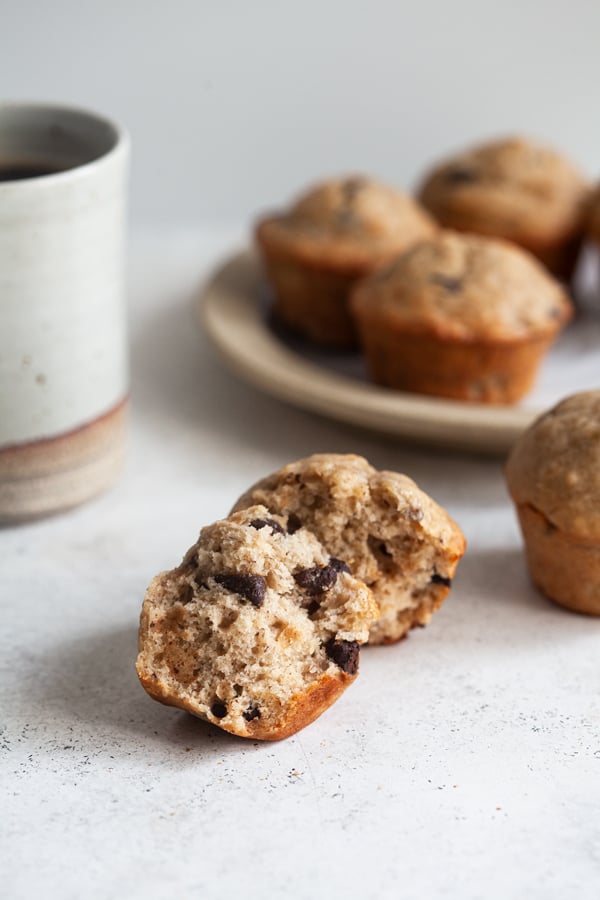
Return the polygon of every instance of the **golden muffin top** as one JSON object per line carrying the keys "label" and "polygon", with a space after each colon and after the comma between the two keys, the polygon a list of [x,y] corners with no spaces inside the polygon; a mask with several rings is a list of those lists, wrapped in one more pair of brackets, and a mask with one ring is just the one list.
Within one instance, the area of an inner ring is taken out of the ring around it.
{"label": "golden muffin top", "polygon": [[506,468],[506,474],[509,490],[516,503],[529,505],[542,514],[553,525],[569,535],[594,542],[600,542],[600,389],[576,394],[564,400],[540,417],[521,435],[510,454]]}
{"label": "golden muffin top", "polygon": [[573,163],[552,149],[523,138],[517,137],[490,142],[465,151],[444,161],[427,176],[419,192],[420,200],[443,226],[501,237],[533,247],[549,243],[562,236],[566,237],[582,229],[589,189],[586,179]]}
{"label": "golden muffin top", "polygon": [[287,212],[264,219],[257,227],[258,241],[273,251],[327,266],[349,266],[368,271],[380,260],[385,260],[435,232],[435,225],[430,217],[413,198],[389,186],[361,175],[355,175],[321,183],[300,197]]}
{"label": "golden muffin top", "polygon": [[361,282],[354,291],[351,302],[353,311],[363,322],[385,320],[389,327],[399,327],[403,332],[432,333],[449,340],[510,341],[554,334],[571,317],[572,307],[565,290],[529,253],[505,241],[443,230],[432,238],[417,245]]}

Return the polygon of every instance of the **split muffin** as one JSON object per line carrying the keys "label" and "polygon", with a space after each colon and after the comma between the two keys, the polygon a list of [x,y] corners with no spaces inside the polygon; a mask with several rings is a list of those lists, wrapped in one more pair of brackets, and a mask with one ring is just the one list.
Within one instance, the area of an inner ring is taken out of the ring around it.
{"label": "split muffin", "polygon": [[354,290],[351,305],[370,372],[376,382],[397,389],[468,401],[504,404],[518,400],[532,387],[541,359],[572,314],[572,305],[563,287],[527,252],[507,242],[451,232],[444,232],[418,245],[359,284]]}
{"label": "split muffin", "polygon": [[144,689],[156,700],[188,711],[240,737],[277,741],[298,731],[323,713],[357,677],[361,644],[367,641],[369,628],[380,612],[370,590],[352,575],[344,560],[332,557],[313,534],[305,528],[289,529],[287,517],[276,516],[262,506],[254,506],[202,529],[198,539],[177,568],[160,574],[151,581],[144,600],[140,622],[137,672]]}
{"label": "split muffin", "polygon": [[263,219],[256,228],[256,238],[275,297],[275,315],[294,331],[319,344],[340,347],[353,347],[356,343],[355,329],[348,307],[349,292],[357,280],[420,240],[431,235],[435,229],[432,219],[411,197],[362,175],[324,182],[301,197],[289,211]]}
{"label": "split muffin", "polygon": [[506,468],[506,477],[509,491],[516,506],[525,544],[528,566],[532,579],[550,599],[567,608],[592,615],[600,615],[600,391],[590,391],[571,396],[540,417],[518,440],[509,457]]}
{"label": "split muffin", "polygon": [[585,226],[585,207],[589,192],[588,183],[582,174],[568,159],[551,149],[521,138],[513,138],[487,143],[461,153],[444,161],[427,176],[419,192],[420,201],[444,227],[507,239],[529,250],[552,272],[562,279],[568,279],[572,273],[578,254]]}
{"label": "split muffin", "polygon": [[379,471],[358,455],[325,453],[313,455],[288,464],[252,486],[234,505],[237,510],[259,503],[275,514],[286,517],[288,531],[303,528],[314,534],[333,557],[343,559],[354,576],[364,582],[372,591],[380,610],[377,620],[370,625],[369,644],[391,643],[400,640],[411,628],[426,626],[449,593],[457,565],[465,550],[465,537],[448,513],[406,476],[392,471]]}

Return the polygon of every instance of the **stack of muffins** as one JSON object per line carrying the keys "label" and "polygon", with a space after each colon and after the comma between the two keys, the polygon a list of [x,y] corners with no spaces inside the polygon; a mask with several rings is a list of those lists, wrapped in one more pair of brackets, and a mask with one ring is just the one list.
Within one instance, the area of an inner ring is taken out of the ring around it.
{"label": "stack of muffins", "polygon": [[[585,237],[600,247],[600,185],[594,191],[576,167],[557,152],[520,138],[488,143],[448,159],[427,174],[415,199],[365,177],[353,177],[324,183],[307,193],[286,213],[266,218],[258,224],[256,237],[275,296],[275,313],[284,323],[309,340],[331,347],[362,347],[373,380],[390,388],[480,403],[514,403],[531,389],[544,355],[574,313],[568,289]],[[599,389],[571,396],[540,417],[517,441],[506,466],[507,484],[518,513],[532,579],[548,597],[571,610],[600,616],[600,393]]]}
{"label": "stack of muffins", "polygon": [[522,398],[532,386],[542,358],[574,312],[564,283],[571,278],[586,229],[600,241],[600,191],[591,203],[588,182],[572,164],[557,153],[519,138],[487,144],[459,155],[436,167],[425,179],[416,200],[374,180],[356,176],[323,183],[299,199],[288,212],[263,219],[256,229],[257,240],[275,296],[275,313],[283,323],[313,342],[332,347],[362,347],[371,376],[377,383],[402,390],[482,403],[512,403]]}

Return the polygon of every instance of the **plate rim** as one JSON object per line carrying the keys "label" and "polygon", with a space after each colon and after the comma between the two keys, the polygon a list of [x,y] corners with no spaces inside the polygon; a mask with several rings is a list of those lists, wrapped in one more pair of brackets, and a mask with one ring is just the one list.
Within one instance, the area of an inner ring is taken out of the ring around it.
{"label": "plate rim", "polygon": [[281,341],[265,322],[259,288],[265,279],[257,253],[250,246],[232,251],[213,272],[204,285],[195,304],[199,320],[211,343],[224,361],[238,376],[266,393],[304,409],[369,430],[447,448],[481,452],[494,455],[504,455],[524,429],[540,414],[541,410],[518,407],[468,403],[408,393],[353,379],[325,368],[307,359]]}

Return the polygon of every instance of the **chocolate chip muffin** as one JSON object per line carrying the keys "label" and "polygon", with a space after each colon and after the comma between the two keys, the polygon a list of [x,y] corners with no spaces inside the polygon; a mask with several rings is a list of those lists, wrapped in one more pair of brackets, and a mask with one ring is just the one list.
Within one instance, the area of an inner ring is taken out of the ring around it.
{"label": "chocolate chip muffin", "polygon": [[356,341],[353,323],[348,310],[348,294],[355,281],[435,230],[433,222],[413,199],[389,187],[360,175],[322,183],[300,198],[288,212],[266,218],[257,225],[256,238],[275,297],[275,315],[294,331],[319,344],[341,347],[353,347]]}
{"label": "chocolate chip muffin", "polygon": [[312,722],[339,697],[357,675],[360,649],[379,610],[370,590],[351,574],[344,560],[332,557],[311,532],[261,506],[253,506],[203,529],[179,567],[154,577],[147,591],[141,614],[137,671],[142,685],[155,700],[184,709],[238,736],[269,740],[285,738]]}
{"label": "chocolate chip muffin", "polygon": [[543,356],[573,312],[566,292],[529,253],[507,242],[446,231],[418,245],[359,284],[354,291],[351,304],[371,375],[378,383],[402,390],[470,401],[502,404],[515,402],[530,389]]}
{"label": "chocolate chip muffin", "polygon": [[420,201],[444,227],[507,239],[520,245],[538,257],[549,270],[562,279],[568,279],[572,273],[577,257],[584,229],[585,205],[589,190],[586,180],[578,169],[568,160],[553,150],[521,138],[493,141],[461,153],[438,165],[426,178],[419,192]]}
{"label": "chocolate chip muffin", "polygon": [[354,576],[365,582],[372,590],[381,610],[379,619],[370,626],[369,644],[397,642],[413,627],[426,625],[448,594],[456,567],[465,549],[465,537],[450,516],[405,475],[374,469],[363,457],[340,454],[317,454],[289,464],[255,484],[234,505],[238,510],[257,503],[264,505],[270,514],[285,517],[288,531],[302,528],[315,534],[332,557],[344,559]]}
{"label": "chocolate chip muffin", "polygon": [[518,440],[509,457],[506,468],[507,485],[517,510],[524,539],[528,564],[532,579],[550,599],[567,608],[592,615],[600,615],[600,391],[589,391],[571,396],[540,417]]}

